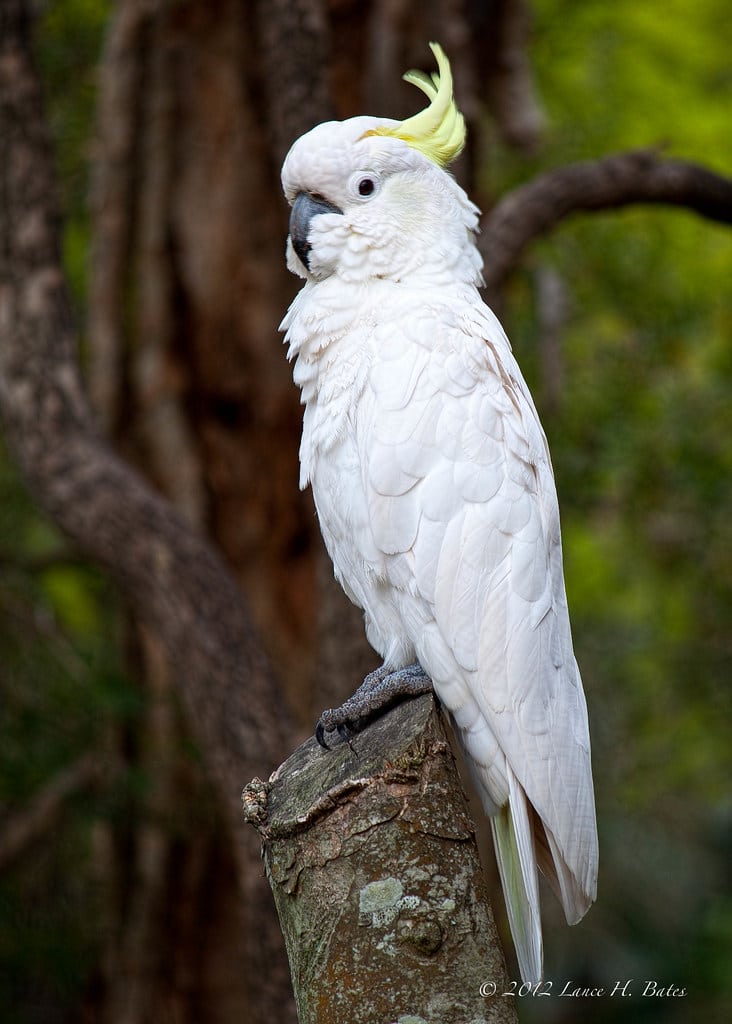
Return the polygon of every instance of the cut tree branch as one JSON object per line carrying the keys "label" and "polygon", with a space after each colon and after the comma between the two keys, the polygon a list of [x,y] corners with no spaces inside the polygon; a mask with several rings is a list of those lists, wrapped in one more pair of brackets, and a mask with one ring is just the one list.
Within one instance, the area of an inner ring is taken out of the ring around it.
{"label": "cut tree branch", "polygon": [[348,743],[340,742],[326,752],[312,738],[295,752],[265,784],[256,778],[243,792],[245,815],[263,839],[265,865],[286,940],[300,1024],[351,1024],[355,1021],[431,1020],[447,1024],[516,1022],[515,1006],[499,994],[507,991],[506,968],[482,874],[474,830],[449,743],[432,695],[403,703],[376,720]]}
{"label": "cut tree branch", "polygon": [[483,220],[479,245],[485,260],[486,287],[490,295],[498,294],[510,273],[518,266],[525,250],[531,242],[550,233],[560,222],[575,213],[617,208],[632,204],[650,203],[682,206],[712,220],[732,224],[732,180],[693,163],[674,159],[664,159],[650,149],[612,155],[598,160],[580,162],[547,172],[504,196]]}

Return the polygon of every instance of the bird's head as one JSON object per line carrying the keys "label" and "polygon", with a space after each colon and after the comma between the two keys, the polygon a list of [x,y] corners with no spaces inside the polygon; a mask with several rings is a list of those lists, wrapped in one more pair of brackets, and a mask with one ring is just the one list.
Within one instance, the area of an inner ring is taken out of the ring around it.
{"label": "bird's head", "polygon": [[430,43],[440,71],[431,77],[413,70],[403,77],[417,86],[431,99],[428,108],[402,122],[366,116],[320,124],[293,143],[282,168],[282,185],[291,209],[287,267],[299,276],[320,281],[334,274],[346,281],[363,282],[377,278],[398,281],[419,277],[436,284],[444,277],[478,283],[481,263],[473,241],[479,212],[445,168],[463,149],[466,125],[454,101],[450,65],[440,46]]}

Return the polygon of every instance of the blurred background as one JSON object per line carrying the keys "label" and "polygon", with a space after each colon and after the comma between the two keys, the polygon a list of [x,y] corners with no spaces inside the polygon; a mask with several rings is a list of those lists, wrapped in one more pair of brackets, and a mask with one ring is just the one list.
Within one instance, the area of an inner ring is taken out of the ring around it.
{"label": "blurred background", "polygon": [[[726,0],[488,2],[151,0],[37,2],[34,42],[54,148],[63,216],[63,255],[78,327],[83,370],[98,419],[117,451],[223,552],[244,593],[292,715],[280,758],[310,733],[319,711],[345,697],[376,660],[363,640],[361,621],[331,580],[308,494],[297,491],[300,407],[276,327],[299,285],[283,268],[288,211],[279,191],[279,166],[290,141],[322,119],[364,113],[405,117],[423,101],[399,76],[408,67],[432,68],[427,40],[438,38],[451,59],[471,142],[455,173],[487,215],[505,193],[551,168],[643,146],[732,175],[732,9]],[[570,218],[525,251],[494,300],[537,402],[553,455],[562,512],[566,577],[577,653],[590,709],[601,847],[599,900],[580,927],[567,929],[551,896],[544,899],[547,978],[603,988],[635,978],[631,998],[520,1000],[526,1022],[732,1020],[731,775],[732,585],[732,231],[677,207],[632,205]],[[240,935],[272,926],[243,915],[234,894],[238,867],[201,742],[185,713],[178,686],[135,607],[34,506],[6,448],[0,450],[0,1018],[12,1024],[292,1021],[285,990],[276,1007],[257,997],[259,981],[244,961]],[[687,991],[686,997],[639,998],[645,980]],[[263,747],[258,773],[265,778],[278,761]],[[231,778],[233,793],[250,779]]]}

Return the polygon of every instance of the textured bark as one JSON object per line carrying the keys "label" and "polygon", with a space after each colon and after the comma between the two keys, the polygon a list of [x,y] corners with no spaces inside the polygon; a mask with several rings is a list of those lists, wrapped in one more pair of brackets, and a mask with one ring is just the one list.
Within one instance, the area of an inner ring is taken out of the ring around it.
{"label": "textured bark", "polygon": [[430,1024],[455,1024],[516,1021],[514,1005],[496,994],[507,990],[506,969],[482,875],[473,826],[444,728],[431,695],[399,704],[352,739],[324,752],[313,738],[297,750],[265,784],[255,779],[243,792],[246,817],[262,835],[265,864],[287,945],[300,1024],[368,1024],[405,1018]]}
{"label": "textured bark", "polygon": [[281,163],[293,141],[315,125],[336,115],[327,79],[330,54],[330,31],[324,5],[320,0],[257,0],[255,6],[258,33],[261,40],[261,66],[267,114],[266,128],[276,166]]}
{"label": "textured bark", "polygon": [[[486,104],[512,145],[532,146],[542,124],[525,55],[527,23],[523,0],[478,4],[457,0],[381,0],[369,5],[349,0],[184,0],[121,0],[115,5],[100,73],[98,136],[93,149],[93,237],[87,334],[93,396],[105,433],[142,472],[136,475],[99,435],[76,369],[76,339],[60,270],[53,189],[35,82],[25,59],[30,3],[0,2],[0,403],[9,441],[41,506],[118,584],[150,639],[145,680],[149,702],[133,764],[155,782],[121,839],[95,828],[117,913],[105,974],[116,981],[108,1020],[287,1021],[289,984],[272,936],[269,892],[261,885],[255,835],[242,838],[236,792],[241,780],[277,762],[293,744],[287,709],[303,723],[345,698],[350,682],[374,665],[360,618],[333,581],[308,496],[297,493],[298,401],[275,327],[298,285],[282,267],[287,215],[278,184],[279,162],[293,139],[319,120],[368,112],[400,117],[415,111],[416,93],[398,80],[406,66],[431,67],[425,40],[439,38],[453,60],[457,94],[470,122],[469,151],[456,173],[473,195],[486,143]],[[489,287],[500,288],[530,242],[573,212],[639,201],[678,202],[681,194],[702,214],[729,221],[729,183],[701,170],[644,154],[628,154],[544,176],[500,202],[485,221],[483,241]],[[178,752],[187,745],[174,701],[179,691],[211,779],[210,788]],[[252,618],[288,684],[281,695],[253,638]],[[167,830],[159,814],[172,794],[189,831]],[[199,828],[195,815],[214,792],[220,811]],[[189,528],[192,523],[215,539],[231,568]],[[237,873],[247,893],[248,909],[231,897]],[[561,368],[548,330],[546,353],[553,371]],[[171,505],[156,496],[143,475],[166,493]],[[247,590],[249,615],[237,583]]]}
{"label": "textured bark", "polygon": [[140,85],[139,53],[147,25],[149,4],[141,0],[119,5],[116,16],[111,20],[100,68],[97,108],[98,136],[94,147],[90,204],[94,229],[91,244],[88,313],[87,326],[92,343],[88,377],[90,397],[95,411],[109,436],[114,436],[123,426],[123,363],[126,296],[130,281],[129,266],[134,206],[135,158],[139,111],[136,98]]}
{"label": "textured bark", "polygon": [[315,583],[311,555],[318,537],[310,499],[298,492],[297,439],[302,414],[276,328],[297,286],[283,264],[288,213],[278,185],[279,160],[272,152],[271,128],[264,100],[272,91],[261,68],[267,50],[258,37],[254,6],[226,0],[154,6],[142,45],[131,55],[139,65],[135,103],[139,125],[135,164],[134,229],[129,257],[124,368],[127,438],[133,457],[186,514],[192,514],[218,543],[249,599],[252,614],[280,676],[292,684],[291,705],[307,687],[314,656]]}
{"label": "textured bark", "polygon": [[509,273],[519,264],[528,245],[537,238],[546,236],[562,221],[575,213],[612,209],[639,203],[676,205],[691,210],[704,217],[724,223],[732,223],[732,180],[689,162],[663,158],[653,151],[643,150],[618,154],[592,161],[585,161],[545,173],[503,197],[483,220],[479,244],[486,263],[484,275],[489,295],[499,294]]}

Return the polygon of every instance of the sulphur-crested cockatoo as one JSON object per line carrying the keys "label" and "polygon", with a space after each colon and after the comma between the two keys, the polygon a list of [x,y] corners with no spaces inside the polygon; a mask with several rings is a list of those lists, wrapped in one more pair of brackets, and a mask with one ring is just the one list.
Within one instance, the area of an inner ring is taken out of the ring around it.
{"label": "sulphur-crested cockatoo", "polygon": [[311,485],[322,532],[339,581],[351,600],[364,610],[367,637],[384,662],[341,708],[323,712],[316,735],[335,729],[345,732],[396,696],[434,690],[451,717],[492,825],[497,860],[522,978],[537,983],[543,971],[537,867],[545,874],[561,901],[569,924],[579,921],[595,898],[598,854],[586,703],[573,650],[563,576],[558,507],[549,450],[535,407],[501,326],[479,295],[482,262],[475,244],[479,212],[445,168],[464,146],[465,124],[454,103],[449,63],[438,44],[431,44],[440,73],[404,75],[430,98],[429,107],[403,122],[368,116],[320,124],[296,141],[285,159],[281,179],[291,211],[287,266],[306,281],[282,322],[305,408],[301,449],[301,486]]}

